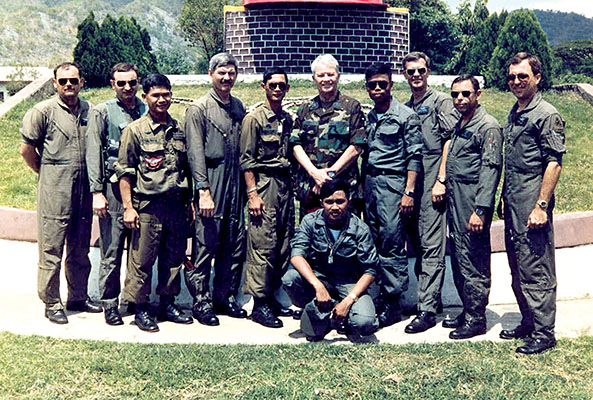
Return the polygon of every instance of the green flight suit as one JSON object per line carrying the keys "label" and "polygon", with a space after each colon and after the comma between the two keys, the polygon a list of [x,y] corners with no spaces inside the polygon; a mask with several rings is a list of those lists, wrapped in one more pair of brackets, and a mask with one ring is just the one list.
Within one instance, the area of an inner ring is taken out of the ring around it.
{"label": "green flight suit", "polygon": [[406,218],[400,214],[399,210],[405,190],[408,171],[419,171],[421,167],[422,134],[420,120],[415,112],[392,98],[389,109],[379,117],[374,108],[368,115],[368,151],[365,155],[362,169],[366,204],[365,219],[370,228],[372,236],[378,252],[381,267],[379,271],[379,284],[382,296],[398,296],[408,289],[408,265],[405,245],[404,222]]}
{"label": "green flight suit", "polygon": [[147,113],[147,105],[135,97],[135,107],[131,110],[127,108],[116,97],[94,107],[89,113],[89,121],[86,136],[86,161],[91,193],[100,192],[105,196],[108,206],[108,216],[99,219],[101,259],[98,278],[100,297],[105,308],[117,307],[119,303],[120,288],[120,273],[123,250],[126,238],[130,238],[130,230],[125,227],[123,221],[124,210],[119,189],[119,182],[115,173],[114,165],[118,157],[120,140],[123,129],[130,123]]}
{"label": "green flight suit", "polygon": [[[329,108],[323,108],[319,95],[299,107],[290,140],[291,148],[296,145],[301,145],[313,164],[320,169],[329,167],[335,163],[350,145],[365,146],[367,141],[365,126],[365,119],[359,102],[339,92],[336,98]],[[301,166],[296,163],[296,170],[294,175],[295,185],[295,197],[300,203],[300,220],[308,210],[319,208],[319,198],[310,191],[315,186],[315,182]],[[350,182],[351,188],[352,205],[359,213],[364,209],[362,188],[357,161],[353,163],[338,176]]]}
{"label": "green flight suit", "polygon": [[[245,255],[245,229],[244,210],[246,195],[244,178],[239,165],[241,125],[246,110],[240,100],[231,96],[230,104],[224,104],[214,90],[211,91],[187,108],[185,119],[185,130],[187,134],[188,155],[196,192],[194,199],[196,208],[195,235],[192,248],[192,260],[194,268],[185,270],[187,287],[194,298],[194,310],[199,310],[212,305],[212,298],[210,292],[210,281],[212,262],[214,257],[213,301],[220,303],[224,303],[238,294]],[[214,218],[202,218],[198,212],[198,190],[209,188],[215,207]]]}
{"label": "green flight suit", "polygon": [[68,288],[68,302],[86,300],[89,276],[91,265],[88,255],[89,251],[92,219],[92,204],[85,162],[85,133],[87,125],[90,103],[80,99],[77,113],[73,113],[67,105],[57,96],[36,105],[25,114],[21,130],[23,142],[35,147],[41,156],[37,193],[37,212],[39,259],[38,280],[38,294],[48,310],[59,310],[63,308],[60,296],[60,272],[64,248],[66,244],[65,272]]}
{"label": "green flight suit", "polygon": [[257,192],[265,204],[266,210],[260,218],[249,217],[247,233],[247,251],[242,291],[257,298],[269,298],[281,285],[281,279],[288,267],[290,251],[289,242],[294,230],[294,202],[288,154],[288,140],[292,129],[293,121],[289,114],[283,110],[278,117],[268,106],[264,104],[245,116],[242,123],[241,134],[241,152],[240,163],[242,171],[250,170],[254,173],[257,184]]}
{"label": "green flight suit", "polygon": [[[420,195],[420,209],[418,226],[421,248],[421,263],[416,271],[418,275],[418,299],[419,311],[435,312],[441,303],[441,292],[444,280],[445,271],[446,235],[446,206],[444,202],[438,203],[432,203],[432,189],[437,180],[439,168],[442,158],[443,146],[450,137],[459,116],[453,105],[451,97],[429,87],[423,98],[415,104],[412,96],[406,105],[416,111],[422,123],[422,130],[424,146],[422,151],[423,161],[423,175],[416,186],[421,186]],[[415,235],[411,234],[413,241]]]}
{"label": "green flight suit", "polygon": [[[291,257],[301,256],[307,260],[317,278],[322,282],[336,304],[347,296],[361,277],[366,274],[377,276],[379,260],[368,226],[354,214],[349,213],[346,221],[336,241],[328,230],[324,215],[324,210],[320,209],[305,216],[291,241]],[[284,288],[294,305],[304,308],[300,327],[307,336],[315,337],[324,336],[331,328],[331,310],[321,310],[317,305],[314,288],[294,269],[289,269],[282,279]],[[366,292],[353,304],[349,312],[347,322],[354,333],[364,336],[374,333],[380,327],[372,297]]]}
{"label": "green flight suit", "polygon": [[130,177],[133,183],[133,204],[139,215],[140,228],[132,232],[124,291],[124,301],[137,304],[144,304],[149,301],[153,265],[158,257],[158,281],[156,292],[159,296],[177,296],[180,291],[181,268],[186,259],[188,215],[188,208],[190,201],[190,185],[191,177],[187,159],[185,135],[178,122],[169,116],[166,124],[158,124],[149,113],[125,127],[122,135],[118,161],[114,164],[118,178]]}
{"label": "green flight suit", "polygon": [[555,249],[554,244],[553,219],[554,197],[550,200],[547,210],[548,221],[544,227],[537,229],[527,229],[528,216],[536,205],[541,188],[544,171],[550,162],[556,162],[561,165],[563,155],[566,151],[564,131],[565,122],[554,107],[542,99],[541,93],[537,93],[524,110],[517,112],[518,104],[514,105],[508,117],[504,128],[505,154],[505,166],[503,190],[506,249],[512,276],[512,285],[522,316],[522,324],[528,327],[533,327],[532,338],[554,338],[556,303]]}
{"label": "green flight suit", "polygon": [[[449,146],[449,150],[446,162],[447,212],[449,231],[451,242],[451,262],[454,281],[463,304],[465,320],[469,322],[487,321],[485,315],[491,281],[491,259],[490,228],[494,206],[494,201],[502,167],[502,128],[495,118],[489,115],[482,106],[478,106],[469,122],[462,129],[459,120]],[[468,226],[470,217],[479,206],[484,212],[485,221],[481,233],[469,233]]]}

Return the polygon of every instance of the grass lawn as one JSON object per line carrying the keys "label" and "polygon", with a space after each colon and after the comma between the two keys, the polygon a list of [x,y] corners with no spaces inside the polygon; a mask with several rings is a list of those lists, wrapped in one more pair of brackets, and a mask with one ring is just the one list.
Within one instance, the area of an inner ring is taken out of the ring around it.
{"label": "grass lawn", "polygon": [[556,350],[532,357],[519,356],[514,353],[516,342],[494,343],[490,342],[404,345],[340,345],[330,346],[321,344],[262,346],[235,345],[127,344],[81,340],[60,340],[51,338],[0,333],[0,399],[258,399],[551,399],[591,399],[593,392],[593,338],[587,337],[561,340]]}
{"label": "grass lawn", "polygon": [[[545,99],[556,106],[567,122],[566,131],[567,144],[569,152],[564,158],[562,176],[556,190],[557,198],[556,213],[593,210],[593,190],[590,184],[593,180],[593,111],[593,107],[574,94],[549,92],[544,94]],[[32,210],[35,209],[36,175],[26,167],[19,154],[20,138],[19,128],[24,114],[34,103],[25,102],[0,119],[0,199],[0,205]],[[514,101],[512,94],[490,89],[486,89],[483,94],[481,102],[489,112],[503,124]],[[242,99],[247,106],[263,100],[263,94],[257,83],[238,83],[233,91],[234,95]],[[198,99],[209,90],[208,84],[198,86],[179,86],[173,88],[174,96]],[[341,90],[364,103],[370,103],[363,82],[342,85]],[[311,82],[303,81],[294,81],[288,97],[312,96],[317,93]],[[82,97],[96,104],[113,97],[113,90],[105,88],[96,90],[86,90],[81,93]],[[409,97],[409,89],[406,84],[396,84],[393,93],[395,97],[401,101],[406,101]],[[186,105],[174,104],[171,108],[172,115],[179,120],[183,120]]]}

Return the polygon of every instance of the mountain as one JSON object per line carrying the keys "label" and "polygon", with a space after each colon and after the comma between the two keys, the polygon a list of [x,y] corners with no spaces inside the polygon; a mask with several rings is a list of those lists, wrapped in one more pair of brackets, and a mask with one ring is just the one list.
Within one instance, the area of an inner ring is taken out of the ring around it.
{"label": "mountain", "polygon": [[562,12],[547,10],[533,10],[537,17],[544,31],[548,35],[548,40],[551,46],[555,46],[567,42],[582,39],[593,39],[593,18],[588,18],[579,14]]}
{"label": "mountain", "polygon": [[178,16],[182,7],[183,0],[0,0],[0,65],[10,65],[25,64],[52,67],[65,60],[71,60],[74,47],[77,42],[77,26],[92,10],[99,23],[108,13],[115,18],[122,16],[136,18],[139,24],[148,30],[151,36],[151,46],[156,52],[176,49],[183,52],[187,60],[195,64],[199,58],[197,51],[185,41],[177,24]]}

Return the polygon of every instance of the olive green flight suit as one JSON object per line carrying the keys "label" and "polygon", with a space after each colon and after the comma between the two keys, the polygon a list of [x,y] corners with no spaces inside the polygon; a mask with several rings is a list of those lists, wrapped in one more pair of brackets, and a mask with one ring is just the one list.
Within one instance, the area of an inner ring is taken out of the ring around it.
{"label": "olive green flight suit", "polygon": [[[319,95],[299,107],[290,140],[291,150],[294,145],[301,145],[313,164],[320,169],[329,167],[335,163],[350,145],[364,146],[367,142],[365,126],[365,119],[359,101],[339,93],[328,109],[323,108]],[[300,204],[300,220],[308,210],[319,208],[319,197],[312,194],[311,189],[315,186],[315,182],[301,166],[296,163],[296,171],[294,176],[295,182],[295,195]],[[357,161],[353,163],[338,176],[350,182],[351,188],[352,206],[360,213],[364,208],[362,188]]]}
{"label": "olive green flight suit", "polygon": [[563,155],[566,151],[564,131],[565,122],[554,107],[542,99],[541,93],[537,93],[524,110],[517,112],[518,104],[514,105],[509,114],[504,128],[505,154],[505,166],[503,192],[506,248],[512,277],[512,285],[522,316],[522,325],[534,328],[531,338],[554,338],[556,298],[555,250],[554,243],[553,220],[554,197],[550,200],[547,210],[548,221],[544,227],[537,229],[527,229],[528,216],[536,205],[541,188],[544,171],[550,162],[557,162],[561,165]]}
{"label": "olive green flight suit", "polygon": [[[239,165],[241,125],[246,110],[240,100],[231,96],[231,104],[224,104],[214,90],[212,90],[187,109],[185,119],[185,130],[187,134],[188,156],[196,191],[195,200],[196,209],[195,236],[192,249],[192,260],[195,268],[185,270],[186,281],[190,292],[194,298],[194,311],[213,305],[209,285],[213,257],[215,274],[213,284],[213,297],[215,302],[224,303],[238,294],[245,254],[245,229],[244,210],[246,195],[244,178]],[[203,218],[198,213],[198,190],[209,188],[215,205],[214,218]]]}
{"label": "olive green flight suit", "polygon": [[[446,232],[446,206],[444,202],[432,203],[432,189],[437,180],[439,168],[441,162],[444,143],[449,139],[459,116],[453,105],[451,97],[429,87],[423,98],[416,104],[412,96],[406,105],[416,111],[422,123],[422,130],[424,146],[422,151],[423,163],[423,176],[417,184],[421,186],[420,211],[418,228],[421,246],[421,262],[420,271],[416,270],[418,277],[418,297],[419,311],[435,312],[441,302],[440,298],[445,274]],[[410,236],[414,240],[414,232]]]}
{"label": "olive green flight suit", "polygon": [[98,105],[89,112],[89,122],[86,137],[86,161],[91,193],[100,192],[104,194],[108,205],[108,216],[99,219],[101,259],[99,271],[99,288],[100,296],[105,308],[117,307],[119,302],[120,286],[120,271],[123,251],[126,238],[130,238],[130,230],[125,227],[123,221],[124,210],[119,189],[119,182],[115,173],[114,165],[118,157],[120,140],[123,129],[130,123],[147,113],[147,105],[136,97],[134,109],[130,110],[116,97]]}
{"label": "olive green flight suit", "polygon": [[[459,121],[452,137],[446,162],[447,190],[447,211],[449,231],[451,242],[451,262],[454,281],[464,307],[465,320],[469,322],[486,322],[485,315],[491,283],[491,259],[490,228],[494,206],[494,201],[502,167],[502,129],[500,124],[479,105],[469,122],[461,129]],[[485,221],[481,233],[469,233],[468,226],[470,217],[478,207],[484,210]]]}
{"label": "olive green flight suit", "polygon": [[[307,260],[317,278],[322,282],[336,304],[347,296],[361,277],[366,274],[376,276],[379,262],[376,249],[367,225],[356,216],[350,213],[336,241],[329,232],[325,221],[324,210],[320,209],[305,216],[291,241],[291,257],[302,256]],[[304,308],[300,327],[307,336],[316,337],[324,336],[331,328],[331,306],[328,311],[320,309],[317,305],[314,289],[300,274],[296,269],[289,269],[282,279],[284,288],[296,307]],[[366,292],[353,304],[349,312],[347,322],[354,333],[364,336],[374,333],[380,327],[372,297]]]}
{"label": "olive green flight suit", "polygon": [[41,157],[37,193],[37,212],[39,259],[38,282],[38,294],[48,310],[58,310],[63,309],[59,291],[60,287],[60,272],[64,247],[66,243],[65,273],[68,286],[68,302],[88,299],[87,286],[91,265],[88,255],[89,251],[92,217],[92,206],[85,160],[85,134],[87,126],[90,103],[80,99],[78,113],[73,113],[70,108],[58,97],[36,104],[24,117],[21,131],[23,142],[36,147]]}
{"label": "olive green flight suit", "polygon": [[186,259],[188,215],[188,207],[190,203],[190,185],[191,177],[187,159],[185,134],[176,120],[168,116],[167,124],[158,124],[149,113],[126,126],[122,134],[118,160],[115,164],[116,173],[120,179],[125,176],[133,180],[133,204],[139,215],[140,228],[132,231],[131,242],[124,291],[124,301],[142,305],[149,301],[153,265],[158,257],[158,281],[156,292],[159,296],[177,296],[180,291],[180,275],[182,266]]}
{"label": "olive green flight suit", "polygon": [[261,218],[249,217],[247,233],[247,252],[242,291],[257,298],[270,298],[281,285],[281,279],[288,267],[290,251],[289,242],[294,230],[294,202],[288,154],[288,141],[292,128],[293,121],[289,114],[283,110],[278,116],[265,103],[244,117],[241,130],[241,151],[240,164],[243,171],[250,170],[254,173],[257,184],[257,192],[264,202],[266,209]]}
{"label": "olive green flight suit", "polygon": [[374,108],[368,115],[368,151],[365,155],[362,169],[366,204],[365,216],[378,252],[381,267],[379,271],[379,283],[382,296],[398,296],[407,290],[409,280],[408,273],[408,265],[405,244],[404,223],[405,217],[400,214],[401,199],[405,191],[408,171],[419,171],[421,167],[422,134],[420,120],[415,112],[392,98],[389,109],[379,117]]}

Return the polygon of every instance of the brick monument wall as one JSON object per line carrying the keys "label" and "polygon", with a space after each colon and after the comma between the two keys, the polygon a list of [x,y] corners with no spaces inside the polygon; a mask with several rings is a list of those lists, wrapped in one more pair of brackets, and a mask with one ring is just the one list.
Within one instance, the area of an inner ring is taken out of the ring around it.
{"label": "brick monument wall", "polygon": [[316,56],[325,53],[334,54],[344,73],[364,73],[364,69],[371,63],[379,61],[392,64],[395,71],[402,71],[401,61],[409,49],[409,14],[407,9],[389,8],[385,10],[358,8],[351,6],[326,4],[322,5],[309,3],[304,5],[292,4],[287,8],[279,7],[264,9],[245,9],[241,7],[225,7],[225,50],[233,55],[239,60],[239,73],[261,73],[267,68],[273,66],[281,66],[289,73],[310,73],[310,64]]}

